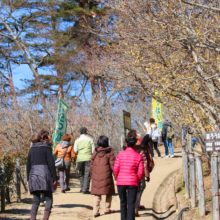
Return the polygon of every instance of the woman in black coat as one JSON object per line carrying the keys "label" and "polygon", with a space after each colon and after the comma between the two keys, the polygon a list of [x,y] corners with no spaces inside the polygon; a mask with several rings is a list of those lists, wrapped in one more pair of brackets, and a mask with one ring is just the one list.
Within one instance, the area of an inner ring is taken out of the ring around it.
{"label": "woman in black coat", "polygon": [[46,201],[44,216],[43,220],[48,220],[51,212],[52,202],[52,194],[54,191],[54,185],[56,185],[56,181],[57,179],[56,174],[56,170],[54,160],[52,155],[51,142],[51,137],[47,131],[41,131],[40,133],[36,133],[32,135],[31,140],[33,144],[30,149],[28,154],[27,167],[27,177],[29,189],[34,198],[33,201],[30,220],[36,220],[37,213],[40,202],[40,193],[44,193]]}

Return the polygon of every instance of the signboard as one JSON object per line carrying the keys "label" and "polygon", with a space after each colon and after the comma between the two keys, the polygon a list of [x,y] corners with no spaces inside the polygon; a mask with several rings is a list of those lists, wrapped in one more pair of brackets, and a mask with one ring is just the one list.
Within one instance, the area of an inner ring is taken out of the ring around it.
{"label": "signboard", "polygon": [[124,110],[123,111],[123,129],[124,131],[123,132],[125,136],[126,136],[131,129],[131,114],[128,112]]}
{"label": "signboard", "polygon": [[156,122],[157,126],[160,130],[161,132],[162,130],[162,125],[163,127],[162,120],[163,122],[162,108],[161,103],[156,100],[157,99],[152,98],[152,113],[154,120],[155,118],[155,124]]}
{"label": "signboard", "polygon": [[55,148],[58,142],[60,142],[60,141],[62,137],[66,132],[67,126],[67,120],[66,115],[67,117],[67,112],[69,108],[62,100],[59,100],[58,107],[57,119],[56,124],[56,128],[55,132],[53,136],[53,140],[54,146],[53,144],[53,149]]}
{"label": "signboard", "polygon": [[205,147],[207,152],[218,151],[220,151],[220,133],[213,131],[214,132],[210,132],[206,133],[205,138]]}

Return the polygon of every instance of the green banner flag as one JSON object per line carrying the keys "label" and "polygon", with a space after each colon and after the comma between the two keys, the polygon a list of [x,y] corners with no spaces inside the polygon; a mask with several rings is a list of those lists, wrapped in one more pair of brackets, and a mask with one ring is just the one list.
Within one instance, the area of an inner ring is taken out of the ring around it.
{"label": "green banner flag", "polygon": [[57,119],[56,124],[56,129],[54,134],[53,135],[53,148],[54,150],[58,142],[60,142],[60,141],[62,137],[66,132],[67,126],[67,112],[69,108],[62,100],[59,100],[58,107]]}

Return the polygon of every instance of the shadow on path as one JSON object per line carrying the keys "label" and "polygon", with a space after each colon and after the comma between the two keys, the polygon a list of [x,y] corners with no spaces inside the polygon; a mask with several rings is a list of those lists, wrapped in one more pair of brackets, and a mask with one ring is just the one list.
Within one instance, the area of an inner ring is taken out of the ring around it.
{"label": "shadow on path", "polygon": [[22,201],[20,202],[27,204],[32,204],[33,202],[33,198],[25,198],[20,200]]}
{"label": "shadow on path", "polygon": [[56,208],[74,208],[78,207],[85,208],[91,210],[93,210],[93,207],[88,205],[78,204],[63,204],[61,205],[55,205]]}
{"label": "shadow on path", "polygon": [[167,214],[166,213],[175,205],[171,205],[167,210],[168,211],[162,212],[158,212],[151,208],[147,208],[144,210],[148,211],[152,211],[153,213],[154,214],[150,213],[146,213],[140,214],[141,217],[145,217],[149,216],[147,217],[151,216],[155,218],[156,219],[161,220],[165,219],[164,220],[168,218],[174,214],[176,212],[174,211],[170,212],[166,217],[157,217],[157,215]]}
{"label": "shadow on path", "polygon": [[[174,205],[172,205],[166,210],[168,211],[162,212],[158,212],[151,208],[146,208],[145,210],[148,211],[152,211],[156,214],[164,214],[168,212]],[[143,211],[144,211],[144,210],[143,210]]]}
{"label": "shadow on path", "polygon": [[155,218],[153,219],[160,220],[164,220],[168,218],[174,214],[175,213],[177,212],[175,211],[170,212],[166,217],[157,217],[155,214],[149,213],[140,214],[140,217],[147,217],[151,216]]}
{"label": "shadow on path", "polygon": [[14,219],[19,220],[30,220],[30,218],[23,218],[13,217],[7,218],[9,217],[0,217],[0,220],[16,220]]}
{"label": "shadow on path", "polygon": [[8,220],[12,219],[23,220],[28,220],[31,218],[25,218],[21,216],[25,215],[29,215],[30,213],[30,209],[10,209],[6,210],[3,214],[2,212],[1,215],[5,215],[12,214],[16,216],[17,217],[8,217],[0,216],[0,220]]}

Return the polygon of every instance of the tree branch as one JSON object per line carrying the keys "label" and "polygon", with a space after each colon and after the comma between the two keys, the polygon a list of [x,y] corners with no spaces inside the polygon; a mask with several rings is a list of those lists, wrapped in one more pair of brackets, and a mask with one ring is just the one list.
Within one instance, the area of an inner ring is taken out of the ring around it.
{"label": "tree branch", "polygon": [[210,7],[212,6],[207,6],[200,4],[194,3],[184,0],[182,0],[183,3],[188,4],[194,6],[202,7],[203,8],[210,10],[216,11],[220,11],[220,8]]}

